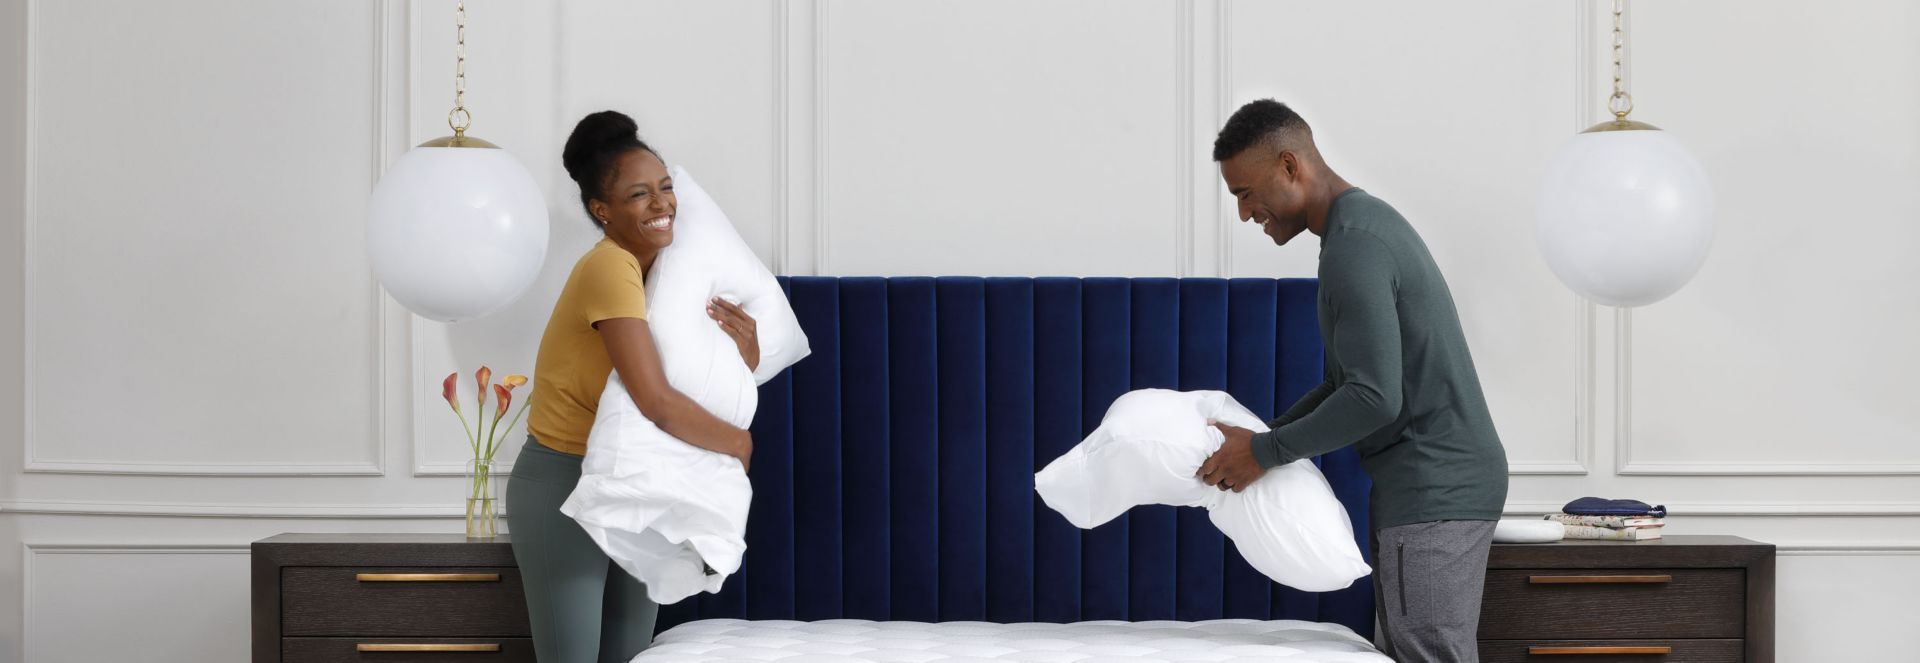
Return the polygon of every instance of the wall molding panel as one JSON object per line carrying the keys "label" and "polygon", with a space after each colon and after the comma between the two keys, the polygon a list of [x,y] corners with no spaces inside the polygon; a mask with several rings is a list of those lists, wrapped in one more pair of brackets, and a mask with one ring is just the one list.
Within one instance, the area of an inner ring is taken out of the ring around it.
{"label": "wall molding panel", "polygon": [[[369,353],[373,379],[368,390],[375,416],[367,430],[374,443],[371,460],[339,462],[156,462],[47,458],[38,449],[42,441],[37,422],[37,377],[39,369],[36,320],[44,319],[36,304],[48,298],[40,293],[35,244],[37,234],[39,157],[43,148],[38,118],[46,113],[41,108],[41,59],[38,49],[45,38],[40,34],[44,0],[26,0],[25,162],[26,179],[23,200],[23,279],[24,339],[22,468],[27,473],[170,476],[384,476],[388,442],[381,421],[385,414],[383,367],[385,358],[380,352]],[[384,147],[383,123],[388,93],[381,71],[374,71],[370,81],[375,99],[371,158],[380,160]],[[389,56],[384,37],[389,26],[389,13],[377,4],[370,6],[369,26],[374,36],[374,63],[383,69]],[[373,347],[380,348],[384,321],[383,295],[377,287],[371,292],[377,313],[369,333]]]}
{"label": "wall molding panel", "polygon": [[34,566],[36,558],[43,556],[72,555],[250,555],[250,544],[178,544],[156,543],[43,543],[22,542],[20,549],[21,553],[20,598],[19,608],[23,619],[19,642],[20,651],[23,655],[34,651],[30,639],[35,631],[36,620],[32,608],[34,600]]}
{"label": "wall molding panel", "polygon": [[813,0],[811,18],[813,33],[810,37],[813,53],[810,72],[812,77],[812,118],[811,154],[813,178],[813,238],[812,247],[815,275],[833,274],[830,258],[831,221],[828,182],[831,176],[831,169],[827,154],[830,143],[827,120],[829,111],[829,24],[828,7],[831,0]]}
{"label": "wall molding panel", "polygon": [[[1675,517],[1693,517],[1820,518],[1831,517],[1846,518],[1869,517],[1920,517],[1920,502],[1697,502],[1666,503],[1669,513]],[[1509,516],[1534,516],[1561,512],[1562,502],[1508,502],[1503,513]]]}
{"label": "wall molding panel", "polygon": [[[1920,477],[1920,458],[1849,462],[1807,461],[1760,461],[1729,459],[1643,460],[1636,446],[1645,440],[1634,429],[1636,328],[1633,309],[1615,309],[1615,331],[1612,351],[1615,358],[1615,415],[1613,442],[1615,457],[1615,474],[1624,476],[1671,477],[1744,477],[1760,479],[1773,477]],[[1632,43],[1636,10],[1635,3],[1628,2],[1623,21],[1627,28],[1627,47],[1622,62],[1624,75],[1630,87],[1634,78],[1634,54],[1637,50]],[[1598,0],[1584,0],[1599,5]]]}
{"label": "wall molding panel", "polygon": [[[1215,70],[1214,75],[1217,99],[1214,111],[1214,127],[1223,126],[1233,111],[1238,109],[1235,103],[1232,19],[1235,0],[1215,0],[1213,16]],[[1231,217],[1238,214],[1237,208],[1231,209],[1217,187],[1211,187],[1213,204],[1215,275],[1224,279],[1234,275],[1230,233],[1218,226],[1239,220]],[[1208,151],[1210,157],[1212,148],[1209,144]]]}
{"label": "wall molding panel", "polygon": [[1195,195],[1195,173],[1193,151],[1194,134],[1193,107],[1196,100],[1193,81],[1195,64],[1193,55],[1195,7],[1189,3],[1172,3],[1174,46],[1174,131],[1173,150],[1175,181],[1175,216],[1173,224],[1173,242],[1174,256],[1172,272],[1175,277],[1184,277],[1193,273],[1193,241],[1196,230],[1193,200]]}
{"label": "wall molding panel", "polygon": [[12,500],[0,503],[0,515],[112,516],[170,518],[314,519],[339,520],[442,519],[464,519],[463,507],[458,504],[312,504],[112,502],[47,500]]}
{"label": "wall molding panel", "polygon": [[1615,434],[1616,474],[1626,476],[1697,476],[1779,477],[1896,476],[1920,476],[1920,462],[1890,462],[1868,461],[1841,462],[1741,461],[1736,460],[1642,461],[1634,461],[1636,437],[1633,432],[1633,312],[1629,309],[1617,309],[1614,351],[1616,358],[1616,411]]}
{"label": "wall molding panel", "polygon": [[773,110],[776,181],[775,250],[772,272],[784,275],[817,275],[829,273],[825,259],[827,248],[825,130],[825,43],[826,0],[795,0],[776,3],[775,71],[773,76],[776,105]]}
{"label": "wall molding panel", "polygon": [[1784,557],[1893,557],[1920,556],[1920,543],[1882,544],[1816,543],[1818,544],[1789,544],[1777,546],[1777,555]]}
{"label": "wall molding panel", "polygon": [[773,247],[769,268],[775,275],[788,275],[791,263],[790,212],[787,201],[791,175],[788,159],[790,59],[787,55],[791,17],[790,3],[776,0],[774,4],[775,18],[774,23],[772,73],[774,106],[772,114],[774,143],[773,173],[774,207],[772,214],[774,228]]}

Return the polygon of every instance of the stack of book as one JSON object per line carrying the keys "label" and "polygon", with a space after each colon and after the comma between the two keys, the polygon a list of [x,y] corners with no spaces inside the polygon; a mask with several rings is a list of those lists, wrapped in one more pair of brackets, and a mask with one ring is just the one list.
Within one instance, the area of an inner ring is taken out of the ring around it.
{"label": "stack of book", "polygon": [[1665,518],[1648,515],[1588,515],[1563,513],[1546,515],[1546,519],[1561,522],[1564,526],[1566,539],[1586,539],[1634,541],[1660,539]]}

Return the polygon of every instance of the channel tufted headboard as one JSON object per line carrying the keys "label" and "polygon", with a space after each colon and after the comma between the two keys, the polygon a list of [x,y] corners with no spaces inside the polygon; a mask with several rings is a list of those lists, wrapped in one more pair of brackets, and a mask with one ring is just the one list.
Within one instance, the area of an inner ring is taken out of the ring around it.
{"label": "channel tufted headboard", "polygon": [[[1296,619],[1342,623],[1369,638],[1374,630],[1370,581],[1364,578],[1343,591],[1312,595],[1273,584],[1246,564],[1200,510],[1145,506],[1093,531],[1079,531],[1036,499],[1031,475],[1095,429],[1113,399],[1136,388],[1224,389],[1264,419],[1316,384],[1323,373],[1312,280],[1162,278],[782,277],[796,313],[811,340],[813,355],[761,388],[751,475],[754,491],[744,567],[720,592],[662,608],[659,629],[702,618],[1040,622],[1099,620]],[[1350,448],[1318,460],[1351,515],[1363,551],[1366,547],[1368,480]]]}

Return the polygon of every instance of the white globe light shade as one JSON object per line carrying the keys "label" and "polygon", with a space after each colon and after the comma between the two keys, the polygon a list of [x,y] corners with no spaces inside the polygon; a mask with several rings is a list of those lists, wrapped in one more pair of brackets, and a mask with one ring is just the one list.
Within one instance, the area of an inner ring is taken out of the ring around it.
{"label": "white globe light shade", "polygon": [[1710,183],[1702,166],[1683,146],[1664,131],[1651,129],[1595,131],[1574,135],[1547,167],[1537,207],[1536,239],[1553,273],[1572,290],[1598,303],[1618,307],[1642,306],[1661,300],[1678,290],[1696,274],[1706,257],[1713,234],[1713,199]]}
{"label": "white globe light shade", "polygon": [[376,185],[371,198],[367,237],[372,266],[378,280],[395,299],[419,316],[446,322],[469,320],[497,311],[515,300],[537,277],[546,253],[550,226],[543,195],[528,171],[505,150],[489,147],[453,147],[423,146],[412,149],[395,162]]}

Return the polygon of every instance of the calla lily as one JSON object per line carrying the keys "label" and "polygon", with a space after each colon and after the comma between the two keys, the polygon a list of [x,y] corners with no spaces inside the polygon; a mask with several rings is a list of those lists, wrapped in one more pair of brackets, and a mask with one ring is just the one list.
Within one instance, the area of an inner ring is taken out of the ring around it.
{"label": "calla lily", "polygon": [[457,398],[457,381],[459,377],[458,370],[448,375],[443,382],[443,398],[447,401],[466,430],[470,444],[478,455],[479,452],[479,442],[472,425],[469,425],[462,411]]}
{"label": "calla lily", "polygon": [[458,372],[456,371],[448,376],[443,382],[443,398],[446,400],[456,413],[460,413],[461,409],[457,401],[457,384]]}
{"label": "calla lily", "polygon": [[[496,413],[487,430],[487,436],[488,440],[484,452],[485,458],[490,459],[497,448],[500,440],[496,434],[499,430],[498,426],[500,421],[506,413],[512,400],[510,389],[502,384],[494,384],[493,388],[497,402]],[[513,426],[510,422],[508,429],[510,431]]]}
{"label": "calla lily", "polygon": [[[480,406],[472,423],[466,419],[458,402],[457,385],[460,372],[451,373],[442,384],[443,396],[455,411],[467,433],[476,460],[491,461],[503,438],[512,431],[528,408],[531,398],[523,398],[512,419],[508,420],[504,429],[499,426],[513,404],[512,391],[529,383],[528,376],[517,374],[506,375],[499,383],[491,383],[492,373],[491,367],[481,366],[474,374],[479,393],[477,401]],[[489,390],[496,399],[495,414],[491,420],[486,419],[484,413]]]}
{"label": "calla lily", "polygon": [[475,375],[478,386],[478,400],[480,408],[484,411],[484,406],[488,391],[491,384],[490,380],[492,373],[490,368],[483,365],[477,370]]}
{"label": "calla lily", "polygon": [[497,425],[498,421],[503,417],[507,411],[512,400],[511,392],[506,386],[497,384],[493,385],[497,403],[496,414],[493,424]]}

